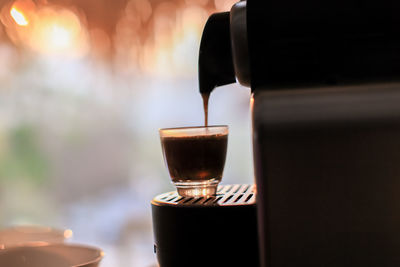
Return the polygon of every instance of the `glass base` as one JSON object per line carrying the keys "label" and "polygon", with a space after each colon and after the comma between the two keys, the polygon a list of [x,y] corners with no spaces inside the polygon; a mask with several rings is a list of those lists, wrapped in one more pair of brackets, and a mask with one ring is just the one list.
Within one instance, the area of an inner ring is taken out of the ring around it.
{"label": "glass base", "polygon": [[217,187],[220,181],[216,180],[212,179],[214,180],[200,181],[194,181],[178,182],[174,182],[175,187],[176,186],[178,194],[183,197],[198,197],[215,196],[217,191]]}

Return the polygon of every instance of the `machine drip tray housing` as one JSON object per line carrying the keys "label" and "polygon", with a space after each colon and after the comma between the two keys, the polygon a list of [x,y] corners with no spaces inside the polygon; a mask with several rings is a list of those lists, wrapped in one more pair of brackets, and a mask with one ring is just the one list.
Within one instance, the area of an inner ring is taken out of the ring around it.
{"label": "machine drip tray housing", "polygon": [[151,201],[154,236],[155,241],[154,248],[160,267],[217,266],[234,266],[259,267],[259,259],[256,208],[256,194],[255,185],[241,184],[233,185],[219,185],[216,196],[193,198],[179,196],[176,191],[165,193],[157,196]]}

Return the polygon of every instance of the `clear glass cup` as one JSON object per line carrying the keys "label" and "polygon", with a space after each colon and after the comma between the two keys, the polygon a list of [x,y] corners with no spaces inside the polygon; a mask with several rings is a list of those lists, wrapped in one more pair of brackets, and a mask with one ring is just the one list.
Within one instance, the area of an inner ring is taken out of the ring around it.
{"label": "clear glass cup", "polygon": [[169,171],[170,176],[177,189],[179,195],[187,197],[212,196],[216,194],[217,187],[222,178],[225,163],[228,137],[228,126],[202,126],[198,127],[165,128],[159,130],[165,163]]}

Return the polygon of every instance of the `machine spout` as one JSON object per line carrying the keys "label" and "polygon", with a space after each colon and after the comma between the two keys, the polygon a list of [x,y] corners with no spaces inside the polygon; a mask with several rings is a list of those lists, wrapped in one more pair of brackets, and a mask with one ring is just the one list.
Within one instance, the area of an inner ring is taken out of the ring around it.
{"label": "machine spout", "polygon": [[198,73],[199,77],[199,89],[201,94],[209,94],[215,87],[236,82],[232,54],[230,30],[230,12],[224,12],[222,13],[216,13],[210,16],[205,26],[200,44]]}

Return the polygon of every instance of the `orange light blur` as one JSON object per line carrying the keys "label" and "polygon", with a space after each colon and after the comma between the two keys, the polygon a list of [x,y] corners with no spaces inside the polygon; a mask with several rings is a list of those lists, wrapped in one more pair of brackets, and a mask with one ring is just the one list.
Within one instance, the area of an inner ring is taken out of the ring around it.
{"label": "orange light blur", "polygon": [[95,28],[87,27],[84,10],[71,6],[56,5],[44,0],[14,0],[0,10],[0,22],[4,25],[5,32],[11,41],[16,45],[27,48],[40,54],[61,57],[67,57],[80,58],[88,54],[98,57],[107,57],[111,53],[115,53],[116,63],[122,68],[127,69],[131,66],[163,76],[191,76],[197,73],[197,65],[192,63],[197,61],[199,47],[202,30],[209,15],[214,12],[228,10],[236,0],[184,0],[185,4],[181,4],[176,1],[168,1],[156,4],[149,0],[128,0],[125,8],[115,25],[115,35],[101,25],[95,25]]}
{"label": "orange light blur", "polygon": [[67,239],[71,238],[73,235],[73,234],[72,230],[68,229],[64,231],[64,238]]}
{"label": "orange light blur", "polygon": [[66,58],[78,58],[84,56],[88,51],[88,31],[83,23],[85,20],[84,15],[75,9],[48,4],[36,4],[31,0],[17,0],[0,11],[0,21],[5,27],[5,32],[13,43],[44,55],[48,55]]}
{"label": "orange light blur", "polygon": [[85,53],[87,49],[86,45],[86,36],[79,19],[75,13],[70,10],[47,7],[39,10],[36,15],[35,24],[33,30],[30,34],[29,42],[29,46],[35,50],[44,54],[54,54],[66,56],[80,56]]}
{"label": "orange light blur", "polygon": [[214,0],[214,3],[216,8],[218,12],[225,11],[229,11],[233,5],[238,1],[235,0]]}
{"label": "orange light blur", "polygon": [[10,14],[11,16],[18,25],[22,26],[26,26],[30,23],[29,22],[25,16],[21,11],[14,7],[12,7],[10,11]]}

